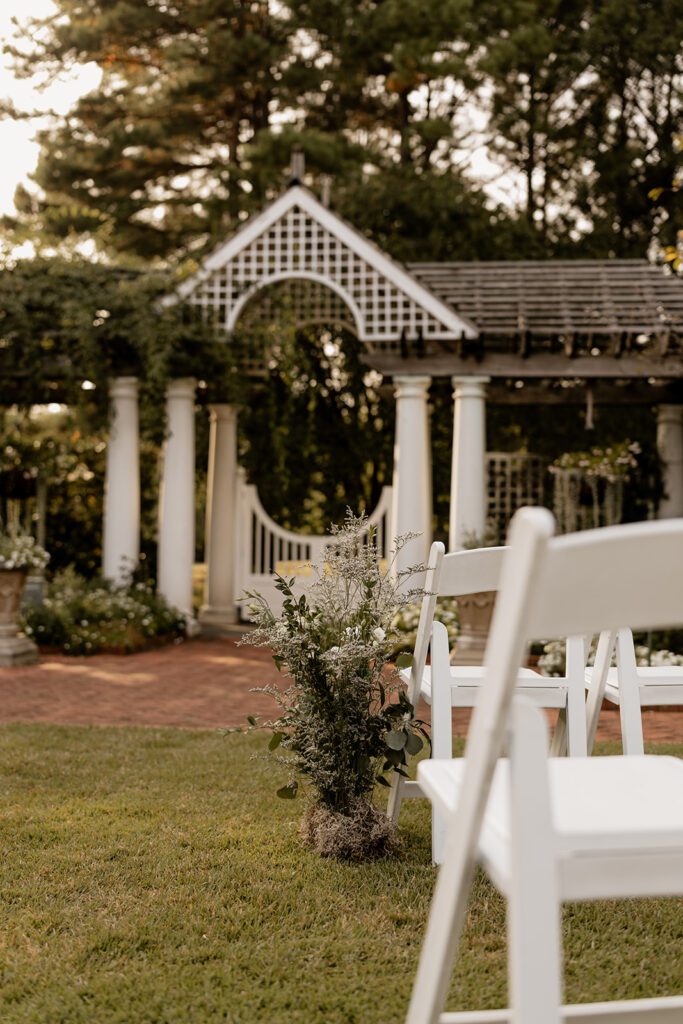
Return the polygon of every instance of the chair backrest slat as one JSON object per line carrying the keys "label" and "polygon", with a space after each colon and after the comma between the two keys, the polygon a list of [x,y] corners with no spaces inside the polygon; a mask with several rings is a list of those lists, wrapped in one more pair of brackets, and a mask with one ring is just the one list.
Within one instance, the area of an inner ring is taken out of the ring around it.
{"label": "chair backrest slat", "polygon": [[421,607],[411,669],[411,682],[408,695],[409,700],[414,704],[419,697],[420,687],[426,663],[430,640],[431,626],[434,619],[436,604],[440,591],[440,580],[445,548],[441,542],[435,541],[431,546],[424,583],[424,593],[421,603]]}
{"label": "chair backrest slat", "polygon": [[536,639],[560,635],[594,633],[628,626],[638,630],[681,625],[683,617],[683,520],[672,519],[605,528],[553,538],[548,544],[532,599],[527,638]]}
{"label": "chair backrest slat", "polygon": [[445,555],[441,567],[439,587],[438,592],[440,597],[456,597],[479,592],[498,590],[504,555],[507,548],[501,546],[454,552]]}

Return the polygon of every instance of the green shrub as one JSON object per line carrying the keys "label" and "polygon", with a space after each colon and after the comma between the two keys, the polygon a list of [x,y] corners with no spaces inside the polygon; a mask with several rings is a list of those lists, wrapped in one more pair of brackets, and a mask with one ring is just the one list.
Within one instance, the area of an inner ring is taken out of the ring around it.
{"label": "green shrub", "polygon": [[93,654],[110,647],[127,653],[143,648],[156,638],[176,638],[184,635],[186,623],[183,616],[173,608],[146,582],[134,582],[124,588],[101,579],[87,581],[70,568],[56,575],[49,587],[43,604],[25,608],[21,628],[40,645],[60,647],[67,655]]}

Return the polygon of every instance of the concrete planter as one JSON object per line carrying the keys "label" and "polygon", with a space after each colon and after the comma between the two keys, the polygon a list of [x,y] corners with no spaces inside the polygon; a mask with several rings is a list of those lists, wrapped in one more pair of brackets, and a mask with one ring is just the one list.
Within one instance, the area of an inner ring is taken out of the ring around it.
{"label": "concrete planter", "polygon": [[492,617],[496,592],[480,592],[458,598],[457,604],[460,632],[455,649],[450,660],[453,665],[478,665],[483,664],[486,645]]}
{"label": "concrete planter", "polygon": [[23,634],[19,632],[17,621],[27,574],[24,569],[0,569],[0,666],[9,666],[31,664],[38,660],[37,646]]}

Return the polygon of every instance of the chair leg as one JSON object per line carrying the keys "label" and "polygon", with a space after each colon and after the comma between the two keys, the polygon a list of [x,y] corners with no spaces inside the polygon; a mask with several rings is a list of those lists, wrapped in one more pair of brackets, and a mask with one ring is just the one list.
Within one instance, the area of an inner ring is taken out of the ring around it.
{"label": "chair leg", "polygon": [[644,749],[640,693],[634,644],[631,630],[619,630],[617,637],[617,665],[619,681],[619,703],[623,753],[629,755],[643,755]]}
{"label": "chair leg", "polygon": [[394,824],[398,824],[402,799],[403,779],[394,771],[391,783],[391,788],[388,800],[387,809],[387,816]]}
{"label": "chair leg", "polygon": [[547,730],[541,712],[519,697],[515,702],[513,735],[510,764],[511,877],[508,895],[508,957],[511,1015],[512,1024],[560,1024],[562,994],[561,919],[558,878],[545,757]]}
{"label": "chair leg", "polygon": [[627,755],[644,755],[644,744],[641,711],[638,688],[636,684],[632,692],[627,692],[627,688],[620,686],[620,702],[619,706],[623,752]]}
{"label": "chair leg", "polygon": [[567,714],[567,707],[559,709],[556,725],[551,739],[549,751],[550,756],[564,756],[567,752],[568,743]]}
{"label": "chair leg", "polygon": [[[432,725],[431,729],[432,757],[436,759],[451,759],[453,755],[451,688],[449,684],[449,677],[434,673],[432,684]],[[448,829],[448,821],[432,807],[432,860],[435,865],[443,863],[445,837]]]}
{"label": "chair leg", "polygon": [[587,729],[585,695],[583,680],[579,680],[580,687],[574,685],[570,678],[567,696],[567,752],[569,756],[587,756]]}

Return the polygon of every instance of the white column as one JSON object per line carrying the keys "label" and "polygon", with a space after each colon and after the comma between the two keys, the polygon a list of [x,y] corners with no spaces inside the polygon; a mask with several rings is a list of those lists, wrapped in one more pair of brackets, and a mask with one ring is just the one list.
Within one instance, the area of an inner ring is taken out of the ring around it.
{"label": "white column", "polygon": [[139,436],[138,382],[135,377],[119,377],[110,382],[111,423],[107,450],[104,495],[103,550],[103,576],[121,583],[137,565],[139,557],[140,522]]}
{"label": "white column", "polygon": [[406,545],[398,559],[397,568],[401,569],[420,563],[426,563],[432,538],[432,473],[428,402],[428,390],[432,380],[429,376],[394,377],[396,405],[393,488],[392,529],[394,538],[411,531],[420,535]]}
{"label": "white column", "polygon": [[490,377],[453,377],[454,418],[450,510],[449,550],[461,549],[468,535],[475,534],[483,539],[486,526],[486,492],[485,469],[486,441],[486,386]]}
{"label": "white column", "polygon": [[207,571],[204,602],[200,615],[201,625],[226,626],[238,621],[235,600],[237,465],[237,412],[234,406],[221,404],[210,406],[210,426],[205,541]]}
{"label": "white column", "polygon": [[166,412],[167,418],[167,438],[165,443],[160,498],[160,511],[158,549],[158,589],[168,602],[186,615],[188,622],[192,621],[192,575],[194,559],[195,529],[195,432],[194,409],[195,379],[178,379],[170,383],[167,390]]}
{"label": "white column", "polygon": [[659,405],[657,412],[657,447],[662,463],[664,495],[659,506],[658,518],[671,518],[683,516],[683,405]]}

